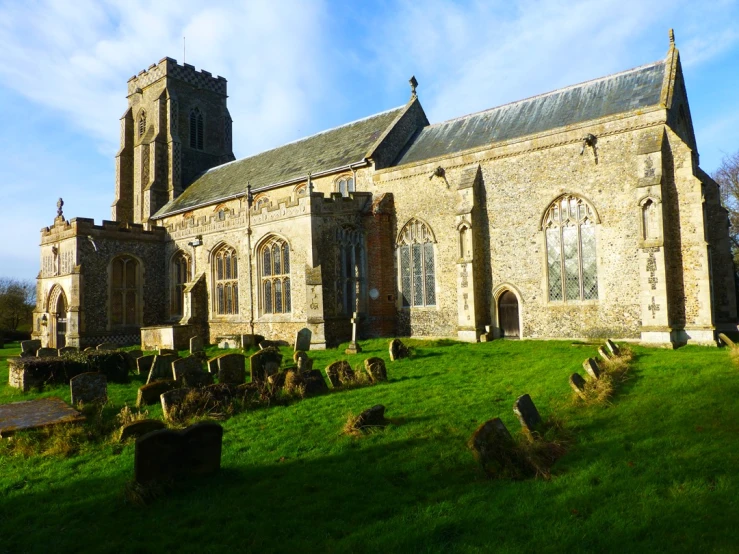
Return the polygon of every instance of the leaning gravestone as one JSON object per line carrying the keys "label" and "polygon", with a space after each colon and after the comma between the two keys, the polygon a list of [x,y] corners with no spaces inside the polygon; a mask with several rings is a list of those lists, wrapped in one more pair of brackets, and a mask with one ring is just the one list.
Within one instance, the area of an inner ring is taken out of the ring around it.
{"label": "leaning gravestone", "polygon": [[526,433],[530,438],[541,424],[542,420],[540,415],[532,400],[528,394],[524,394],[517,399],[514,404],[513,409]]}
{"label": "leaning gravestone", "polygon": [[397,338],[390,341],[389,348],[389,353],[391,361],[394,361],[399,359],[408,357],[409,353],[408,348]]}
{"label": "leaning gravestone", "polygon": [[113,343],[102,343],[98,345],[97,345],[96,349],[99,350],[106,350],[104,351],[116,350],[118,349],[118,345]]}
{"label": "leaning gravestone", "polygon": [[265,336],[254,334],[245,334],[241,336],[241,349],[248,350],[257,347],[261,342],[265,340]]}
{"label": "leaning gravestone", "polygon": [[204,373],[200,360],[193,356],[188,356],[189,357],[174,360],[171,365],[172,369],[172,378],[178,381],[181,381],[185,375]]}
{"label": "leaning gravestone", "polygon": [[241,384],[245,382],[245,357],[241,354],[234,353],[221,356],[217,358],[218,362],[218,379],[220,384]]}
{"label": "leaning gravestone", "polygon": [[202,352],[204,348],[204,342],[201,336],[195,336],[190,338],[189,344],[190,354],[194,354],[198,352]]}
{"label": "leaning gravestone", "polygon": [[58,350],[54,348],[47,348],[43,347],[38,349],[36,356],[40,358],[54,357],[58,356]]}
{"label": "leaning gravestone", "polygon": [[736,346],[734,342],[726,335],[723,333],[719,333],[718,337],[722,343],[726,346],[730,348],[734,348]]}
{"label": "leaning gravestone", "polygon": [[621,352],[619,347],[610,339],[606,340],[606,345],[613,355],[617,357],[621,355]]}
{"label": "leaning gravestone", "polygon": [[312,331],[307,328],[301,328],[296,334],[294,346],[294,351],[308,351],[310,347],[312,335]]}
{"label": "leaning gravestone", "polygon": [[600,369],[595,359],[589,358],[583,362],[583,367],[586,372],[595,380],[599,379],[600,375]]}
{"label": "leaning gravestone", "polygon": [[506,468],[514,457],[514,451],[515,443],[510,433],[503,422],[497,417],[481,425],[473,434],[468,443],[473,455],[486,473],[494,474]]}
{"label": "leaning gravestone", "polygon": [[196,373],[195,372],[186,374],[182,377],[182,385],[189,388],[200,388],[212,385],[214,381],[213,374],[203,371]]}
{"label": "leaning gravestone", "polygon": [[250,357],[250,370],[252,383],[262,383],[266,381],[269,376],[278,372],[282,361],[282,355],[276,347],[268,347],[257,352]]}
{"label": "leaning gravestone", "polygon": [[148,375],[151,369],[153,362],[155,358],[155,355],[144,355],[146,356],[141,356],[136,359],[136,364],[138,373],[142,375]]}
{"label": "leaning gravestone", "polygon": [[331,384],[331,386],[335,388],[349,383],[354,380],[354,372],[348,362],[344,360],[339,360],[341,361],[334,362],[325,368],[325,373]]}
{"label": "leaning gravestone", "polygon": [[140,387],[138,391],[136,406],[139,408],[146,405],[150,405],[158,403],[160,400],[160,395],[179,386],[177,382],[173,380],[160,380]]}
{"label": "leaning gravestone", "polygon": [[381,405],[376,405],[362,412],[361,412],[352,425],[353,430],[363,430],[372,427],[381,427],[387,425],[387,421],[384,416],[385,410],[385,406]]}
{"label": "leaning gravestone", "polygon": [[604,362],[605,361],[609,361],[611,358],[608,353],[605,347],[601,346],[598,349],[598,353]]}
{"label": "leaning gravestone", "polygon": [[145,419],[132,422],[121,427],[120,431],[119,440],[121,442],[133,437],[137,438],[154,431],[165,429],[166,425],[161,420],[149,419]]}
{"label": "leaning gravestone", "polygon": [[159,348],[157,354],[161,356],[168,355],[178,355],[177,351],[173,349],[163,348]]}
{"label": "leaning gravestone", "polygon": [[28,340],[24,341],[21,341],[21,357],[30,356],[36,356],[37,352],[41,347],[41,340]]}
{"label": "leaning gravestone", "polygon": [[305,387],[305,392],[306,396],[309,396],[328,392],[328,388],[322,374],[319,370],[312,370],[301,374],[302,383]]}
{"label": "leaning gravestone", "polygon": [[105,403],[107,400],[107,380],[104,374],[95,372],[90,372],[77,375],[70,380],[71,402],[74,406],[80,403]]}
{"label": "leaning gravestone", "polygon": [[582,376],[577,373],[575,373],[570,376],[569,381],[571,387],[575,393],[579,396],[584,399],[585,397],[585,385],[586,383]]}
{"label": "leaning gravestone", "polygon": [[181,407],[185,399],[191,390],[182,386],[182,388],[175,389],[165,392],[160,395],[160,401],[161,403],[163,416],[165,421],[169,421],[173,420],[176,413]]}
{"label": "leaning gravestone", "polygon": [[58,351],[59,356],[62,356],[68,354],[76,353],[79,351],[77,347],[71,346],[65,346],[67,347],[60,348]]}
{"label": "leaning gravestone", "polygon": [[207,362],[207,368],[208,372],[214,375],[217,375],[218,371],[218,358],[222,355],[220,355],[210,359]]}
{"label": "leaning gravestone", "polygon": [[373,357],[365,360],[364,365],[366,371],[372,382],[376,383],[382,381],[387,381],[387,372],[384,360],[378,357]]}
{"label": "leaning gravestone", "polygon": [[210,473],[220,470],[223,430],[221,426],[213,422],[200,422],[180,431],[176,431],[165,429],[149,433],[137,439],[136,443],[134,463],[135,480],[142,484]]}
{"label": "leaning gravestone", "polygon": [[147,380],[147,384],[157,380],[167,379],[171,379],[173,375],[172,370],[172,363],[178,359],[178,356],[174,355],[155,355]]}

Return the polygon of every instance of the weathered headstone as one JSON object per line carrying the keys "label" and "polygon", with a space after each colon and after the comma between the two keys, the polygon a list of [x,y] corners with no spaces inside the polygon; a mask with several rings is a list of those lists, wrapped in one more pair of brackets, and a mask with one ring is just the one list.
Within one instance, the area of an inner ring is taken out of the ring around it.
{"label": "weathered headstone", "polygon": [[325,373],[331,384],[331,386],[335,388],[349,383],[353,381],[355,377],[354,372],[348,362],[344,360],[334,362],[325,368]]}
{"label": "weathered headstone", "polygon": [[730,348],[735,348],[735,344],[726,334],[722,333],[721,332],[718,336],[718,337],[722,343],[726,346]]}
{"label": "weathered headstone", "polygon": [[282,361],[282,355],[276,347],[268,347],[250,356],[250,370],[252,383],[262,383],[266,381],[267,377],[278,372]]}
{"label": "weathered headstone", "polygon": [[[305,381],[303,377],[304,373],[297,370],[287,370],[285,373],[285,379],[283,384],[284,388],[288,391],[294,391],[299,388],[305,386]],[[309,374],[306,371],[305,374]]]}
{"label": "weathered headstone", "polygon": [[[273,388],[273,390],[280,389],[284,387],[287,374],[287,371],[275,373],[267,377],[268,382]],[[293,370],[296,368],[292,368]]]}
{"label": "weathered headstone", "polygon": [[585,382],[584,378],[577,373],[575,373],[570,376],[569,381],[571,387],[575,393],[582,398],[585,398]]}
{"label": "weathered headstone", "polygon": [[259,348],[262,350],[269,348],[278,348],[280,344],[279,341],[274,341],[266,339],[263,339],[259,344]]}
{"label": "weathered headstone", "polygon": [[293,355],[293,360],[297,365],[298,371],[302,372],[312,370],[313,366],[313,360],[308,356],[306,352],[302,351],[296,351]]}
{"label": "weathered headstone", "polygon": [[221,426],[213,422],[200,422],[189,427],[182,431],[176,431],[165,429],[149,433],[137,439],[134,462],[135,480],[142,484],[159,481],[168,481],[172,479],[211,473],[220,469],[223,430]]}
{"label": "weathered headstone", "polygon": [[387,372],[385,363],[383,359],[378,357],[372,357],[365,360],[364,365],[366,371],[372,382],[387,381]]}
{"label": "weathered headstone", "polygon": [[139,374],[146,375],[148,376],[155,358],[155,355],[144,355],[146,356],[141,356],[136,359],[137,370]]}
{"label": "weathered headstone", "polygon": [[601,346],[598,349],[598,353],[603,361],[608,361],[612,358],[611,357],[608,353],[605,347]]}
{"label": "weathered headstone", "polygon": [[303,328],[297,331],[294,345],[294,351],[308,351],[310,347],[312,335],[312,331],[307,328]]}
{"label": "weathered headstone", "polygon": [[503,422],[498,417],[484,422],[473,434],[468,443],[473,455],[486,473],[493,474],[497,473],[509,466],[514,456],[513,452],[515,444],[513,438]]}
{"label": "weathered headstone", "polygon": [[180,382],[185,375],[204,373],[202,366],[202,364],[199,359],[193,356],[189,356],[187,357],[174,360],[171,365],[172,369],[172,378]]}
{"label": "weathered headstone", "polygon": [[600,375],[600,369],[595,359],[589,358],[583,362],[583,367],[586,372],[594,379],[599,379]]}
{"label": "weathered headstone", "polygon": [[172,370],[172,363],[178,359],[178,356],[174,355],[155,355],[147,380],[147,384],[157,380],[166,379],[171,379],[173,375]]}
{"label": "weathered headstone", "polygon": [[58,350],[55,348],[51,348],[43,347],[38,349],[36,356],[40,358],[53,357],[58,356]]}
{"label": "weathered headstone", "polygon": [[354,421],[352,427],[355,430],[362,430],[373,427],[381,427],[387,425],[387,422],[384,416],[385,410],[385,406],[381,405],[376,405],[362,412],[361,412]]}
{"label": "weathered headstone", "polygon": [[620,348],[610,339],[606,340],[606,345],[610,351],[614,356],[619,357],[621,354]]}
{"label": "weathered headstone", "polygon": [[71,401],[74,406],[80,402],[85,403],[105,403],[107,400],[107,380],[104,374],[95,372],[90,372],[77,375],[70,380]]}
{"label": "weathered headstone", "polygon": [[129,350],[125,352],[128,354],[135,360],[140,357],[144,355],[142,350],[138,349],[132,349],[134,350]]}
{"label": "weathered headstone", "polygon": [[234,353],[224,355],[217,358],[218,362],[218,377],[219,383],[228,384],[240,384],[245,382],[245,355]]}
{"label": "weathered headstone", "polygon": [[399,359],[408,357],[409,353],[408,348],[397,338],[390,341],[389,348],[389,353],[391,361],[394,361]]}
{"label": "weathered headstone", "polygon": [[531,398],[528,394],[524,394],[517,399],[514,404],[513,409],[526,433],[530,436],[536,431],[541,424],[541,417]]}
{"label": "weathered headstone", "polygon": [[309,396],[328,392],[328,388],[322,374],[319,370],[312,370],[306,372],[301,375],[305,389],[305,394]]}
{"label": "weathered headstone", "polygon": [[21,356],[36,356],[37,352],[41,347],[41,340],[26,340],[20,342],[21,348]]}
{"label": "weathered headstone", "polygon": [[247,350],[258,347],[259,343],[266,339],[264,336],[255,334],[244,334],[240,336],[241,348]]}
{"label": "weathered headstone", "polygon": [[206,372],[202,371],[198,373],[191,373],[185,374],[182,378],[182,382],[183,386],[191,388],[200,388],[208,386],[213,384],[213,380],[214,378],[213,374]]}
{"label": "weathered headstone", "polygon": [[165,348],[159,348],[157,354],[161,356],[170,355],[178,356],[178,354],[177,350]]}
{"label": "weathered headstone", "polygon": [[198,352],[202,352],[204,348],[204,342],[201,336],[194,336],[190,338],[189,344],[190,354],[194,354]]}
{"label": "weathered headstone", "polygon": [[177,382],[173,380],[161,380],[139,387],[136,406],[140,408],[142,406],[155,404],[160,401],[160,395],[179,386]]}
{"label": "weathered headstone", "polygon": [[59,356],[63,356],[67,354],[70,354],[79,352],[78,348],[73,346],[67,346],[59,349],[58,352]]}
{"label": "weathered headstone", "polygon": [[165,392],[160,395],[160,401],[161,403],[163,416],[166,421],[170,421],[174,418],[176,411],[180,409],[183,402],[191,390],[189,388],[181,387],[182,388],[173,389]]}
{"label": "weathered headstone", "polygon": [[165,429],[166,427],[165,423],[160,420],[152,419],[144,419],[132,422],[122,426],[120,430],[119,441],[122,442],[133,437],[137,438],[154,431]]}
{"label": "weathered headstone", "polygon": [[97,345],[96,349],[99,350],[106,350],[104,351],[116,350],[118,349],[118,345],[113,343],[102,343],[98,345]]}
{"label": "weathered headstone", "polygon": [[221,356],[217,356],[213,358],[212,358],[207,361],[207,366],[208,372],[214,375],[218,374],[218,358]]}

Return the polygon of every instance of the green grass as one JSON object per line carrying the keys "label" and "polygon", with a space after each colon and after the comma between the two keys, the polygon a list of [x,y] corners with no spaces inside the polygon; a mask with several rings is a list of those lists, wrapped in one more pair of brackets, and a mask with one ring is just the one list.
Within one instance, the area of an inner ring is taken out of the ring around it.
{"label": "green grass", "polygon": [[[690,346],[673,351],[636,347],[628,380],[619,386],[610,404],[585,407],[573,401],[567,379],[597,347],[566,342],[502,341],[469,345],[447,341],[408,341],[415,349],[414,357],[390,363],[387,356],[387,340],[363,341],[364,353],[346,357],[342,349],[312,353],[317,369],[347,357],[355,368],[365,357],[380,356],[388,363],[389,383],[337,392],[287,405],[246,412],[224,422],[222,470],[216,475],[187,482],[145,507],[126,504],[122,490],[133,475],[134,445],[106,441],[85,445],[77,455],[16,455],[10,443],[0,444],[0,552],[219,552],[223,551],[290,552],[735,552],[739,549],[739,472],[739,373],[724,350]],[[551,480],[487,480],[465,446],[473,431],[486,420],[499,415],[513,433],[520,429],[511,407],[517,397],[528,392],[544,417],[555,416],[575,438],[567,454],[554,465]],[[340,433],[348,417],[381,402],[393,424],[382,431],[355,438]],[[69,400],[68,386],[23,396],[8,389],[5,356],[17,354],[17,349],[0,349],[0,403],[53,394]],[[110,385],[111,413],[134,403],[138,381],[127,385]],[[156,418],[162,413],[158,407],[148,410]]]}

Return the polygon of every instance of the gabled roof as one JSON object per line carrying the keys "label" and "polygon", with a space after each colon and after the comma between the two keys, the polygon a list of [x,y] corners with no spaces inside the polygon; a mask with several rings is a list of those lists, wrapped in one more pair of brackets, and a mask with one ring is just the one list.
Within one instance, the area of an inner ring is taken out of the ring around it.
{"label": "gabled roof", "polygon": [[659,61],[651,64],[508,104],[470,115],[425,127],[414,139],[393,165],[402,165],[460,152],[489,144],[518,138],[550,130],[659,104],[666,66],[665,61]]}
{"label": "gabled roof", "polygon": [[248,180],[255,191],[268,186],[305,178],[309,172],[316,174],[346,167],[363,161],[372,151],[374,146],[392,124],[409,105],[405,105],[319,133],[259,154],[214,167],[200,176],[178,197],[161,208],[153,217],[157,218],[245,194]]}

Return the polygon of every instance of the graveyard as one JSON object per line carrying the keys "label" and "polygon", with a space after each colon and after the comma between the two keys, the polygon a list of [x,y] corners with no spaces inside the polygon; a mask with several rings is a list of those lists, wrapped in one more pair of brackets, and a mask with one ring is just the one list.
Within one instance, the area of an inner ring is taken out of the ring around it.
{"label": "graveyard", "polygon": [[[293,357],[293,346],[269,345],[250,374],[249,358],[259,350],[206,346],[199,367],[183,351],[145,359],[122,380],[116,372],[86,372],[74,365],[73,386],[63,378],[27,387],[10,386],[9,359],[21,354],[18,342],[0,348],[0,427],[10,404],[48,401],[53,409],[71,408],[73,397],[99,399],[81,407],[82,422],[62,410],[66,422],[2,435],[0,449],[0,553],[60,551],[97,552],[197,551],[322,552],[472,552],[573,551],[734,552],[739,536],[735,525],[739,484],[739,372],[731,349],[689,346],[674,350],[619,344],[629,355],[628,366],[603,401],[583,401],[578,383],[592,384],[607,365],[601,359],[610,355],[602,341],[499,341],[471,344],[447,340],[402,339],[408,355],[392,361],[385,338],[316,351]],[[159,487],[134,481],[138,432],[169,437],[175,459],[187,441],[218,442],[220,460],[199,460],[214,471],[188,471]],[[559,452],[547,471],[513,474],[486,469],[471,449],[473,435],[505,428],[519,449],[549,441]],[[179,418],[167,412],[190,389],[206,390],[230,379],[248,401]],[[306,364],[322,377],[310,394],[256,396],[253,379],[284,385],[295,378],[287,368]],[[173,362],[179,354],[173,370],[178,386],[155,380],[162,359]],[[138,423],[144,428],[121,441],[122,423]],[[141,402],[141,388],[158,387],[151,402]],[[233,365],[233,354],[246,354],[243,362]],[[94,352],[94,360],[112,360]]]}

